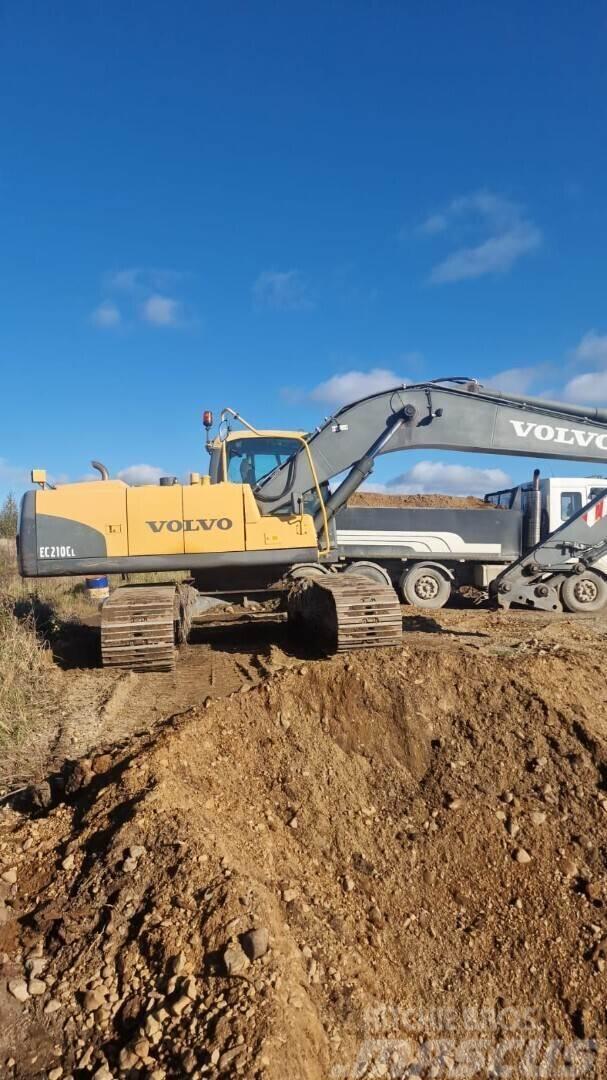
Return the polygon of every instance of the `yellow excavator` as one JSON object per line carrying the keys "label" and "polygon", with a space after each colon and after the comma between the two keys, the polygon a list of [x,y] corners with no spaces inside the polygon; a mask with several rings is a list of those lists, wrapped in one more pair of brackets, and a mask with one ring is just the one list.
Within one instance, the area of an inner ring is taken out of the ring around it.
{"label": "yellow excavator", "polygon": [[[246,456],[241,458],[234,435],[224,434],[215,444],[215,455],[225,460],[226,444],[240,464],[238,477],[211,481],[210,474],[191,473],[187,484],[178,483],[176,477],[162,477],[158,485],[131,486],[119,479],[111,479],[104,465],[92,461],[102,480],[54,486],[48,483],[45,470],[32,469],[32,480],[39,490],[27,492],[22,500],[18,541],[20,569],[24,577],[188,571],[187,582],[124,585],[115,589],[101,610],[101,663],[133,670],[172,670],[176,659],[176,647],[187,639],[199,589],[233,594],[298,583],[290,598],[289,618],[329,652],[398,643],[402,631],[398,598],[389,584],[350,577],[329,579],[314,605],[304,593],[309,574],[320,573],[319,558],[324,549],[319,543],[313,516],[300,506],[275,515],[262,514],[253,492],[254,478]],[[308,447],[304,439],[295,432],[263,432],[264,438],[280,448],[277,460],[284,460],[286,447]],[[319,484],[315,480],[313,498],[317,507],[323,503]]]}
{"label": "yellow excavator", "polygon": [[[310,433],[256,430],[232,409],[223,410],[218,436],[211,440],[212,414],[203,414],[210,460],[209,473],[191,472],[188,484],[167,475],[156,485],[133,486],[109,477],[106,467],[93,461],[101,480],[52,487],[43,469],[31,472],[37,490],[28,491],[22,500],[18,541],[20,571],[26,577],[187,571],[187,582],[120,586],[102,607],[101,646],[103,663],[140,670],[168,670],[175,664],[176,645],[186,638],[199,592],[235,593],[289,586],[289,617],[315,642],[332,651],[398,644],[403,626],[392,570],[355,554],[345,560],[336,541],[335,518],[372,471],[377,457],[389,452],[430,447],[464,451],[605,462],[607,458],[607,410],[523,397],[486,388],[476,381],[460,377],[392,388],[345,406]],[[602,530],[607,531],[607,513],[592,517],[602,523],[589,538],[584,532],[554,542],[540,534],[538,502],[530,497],[525,544],[495,559],[509,564],[498,578],[495,593],[504,607],[511,601],[554,611],[573,591],[566,581],[576,572],[583,593],[604,596]],[[522,516],[501,508],[494,511],[494,528],[501,536],[519,527]],[[396,563],[407,562],[393,537],[384,529],[377,538]],[[328,481],[343,474],[340,484],[331,492]],[[424,588],[436,576],[429,563]],[[492,511],[481,511],[484,530]],[[586,521],[581,511],[570,521]],[[597,495],[584,510],[599,504]]]}

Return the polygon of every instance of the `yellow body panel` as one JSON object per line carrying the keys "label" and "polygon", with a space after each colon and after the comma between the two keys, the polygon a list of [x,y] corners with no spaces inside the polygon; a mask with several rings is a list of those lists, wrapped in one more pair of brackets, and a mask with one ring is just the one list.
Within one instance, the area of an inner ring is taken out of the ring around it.
{"label": "yellow body panel", "polygon": [[184,540],[182,506],[182,489],[180,485],[167,486],[149,485],[128,488],[127,501],[129,548],[129,555],[141,555],[184,554]]}
{"label": "yellow body panel", "polygon": [[55,490],[37,491],[36,496],[36,513],[81,523],[97,530],[105,537],[108,557],[128,555],[128,542],[126,522],[126,511],[127,491],[132,491],[121,481],[116,481],[78,483],[62,485]]}
{"label": "yellow body panel", "polygon": [[70,524],[88,526],[102,535],[105,541],[108,558],[124,556],[162,556],[302,548],[318,548],[313,519],[309,514],[278,517],[261,515],[250,486],[228,482],[211,484],[208,478],[194,475],[191,485],[152,485],[129,487],[120,481],[99,481],[61,486],[55,490],[37,491],[36,496],[36,514],[66,520],[68,543],[75,543],[75,555],[81,554],[75,541],[71,541]]}
{"label": "yellow body panel", "polygon": [[229,483],[194,483],[183,487],[183,510],[185,553],[241,551],[245,549],[245,531],[243,509],[243,486]]}

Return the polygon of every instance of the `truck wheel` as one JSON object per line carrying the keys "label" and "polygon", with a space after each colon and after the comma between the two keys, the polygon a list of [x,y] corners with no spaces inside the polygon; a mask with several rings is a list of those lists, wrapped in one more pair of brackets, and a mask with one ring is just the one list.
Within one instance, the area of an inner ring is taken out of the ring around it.
{"label": "truck wheel", "polygon": [[563,582],[561,593],[562,602],[566,610],[572,612],[595,612],[600,610],[607,604],[607,582],[598,574],[592,571],[585,571],[582,575],[572,574]]}
{"label": "truck wheel", "polygon": [[347,574],[356,574],[364,577],[378,584],[387,585],[392,587],[392,581],[387,571],[378,564],[368,561],[363,560],[351,563],[346,566],[343,572]]}
{"label": "truck wheel", "polygon": [[301,580],[315,580],[323,576],[328,572],[326,567],[313,563],[307,564],[297,564],[291,567],[286,576],[289,582]]}
{"label": "truck wheel", "polygon": [[407,603],[423,609],[438,609],[443,607],[449,599],[451,592],[451,582],[436,566],[414,566],[401,576],[399,584],[403,599]]}

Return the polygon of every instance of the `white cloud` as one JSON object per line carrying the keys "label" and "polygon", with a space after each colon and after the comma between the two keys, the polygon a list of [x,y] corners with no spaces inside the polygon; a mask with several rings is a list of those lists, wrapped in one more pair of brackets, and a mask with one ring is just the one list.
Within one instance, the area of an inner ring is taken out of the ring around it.
{"label": "white cloud", "polygon": [[131,267],[105,274],[104,282],[107,289],[119,292],[138,294],[152,293],[162,291],[175,285],[183,276],[180,272],[172,270],[140,267]]}
{"label": "white cloud", "polygon": [[101,328],[112,328],[118,326],[121,322],[121,314],[119,308],[111,301],[107,301],[100,304],[93,312],[91,316],[92,323]]}
{"label": "white cloud", "polygon": [[521,209],[517,204],[506,198],[486,190],[481,190],[474,193],[454,199],[446,212],[452,217],[457,216],[477,215],[478,217],[487,221],[493,226],[501,231],[510,227],[520,221]]}
{"label": "white cloud", "polygon": [[603,405],[607,403],[607,334],[602,334],[593,329],[584,334],[575,348],[571,351],[570,355],[576,365],[584,363],[599,369],[584,372],[570,379],[564,388],[563,395],[567,400],[579,404],[595,405],[599,404]]}
{"label": "white cloud", "polygon": [[509,393],[525,394],[538,379],[542,377],[546,369],[545,365],[524,367],[516,367],[491,375],[484,377],[481,381],[485,386],[497,389]]}
{"label": "white cloud", "polygon": [[587,361],[607,365],[607,334],[600,334],[594,329],[585,333],[579,343],[573,351],[574,358],[579,361]]}
{"label": "white cloud", "polygon": [[[103,289],[111,297],[103,301],[91,315],[92,324],[105,329],[112,328],[122,324],[128,326],[137,320],[159,327],[183,327],[192,323],[181,300],[175,297],[175,288],[184,275],[176,271],[139,267],[130,267],[108,273],[103,277]],[[110,294],[116,294],[117,300],[112,298]]]}
{"label": "white cloud", "polygon": [[140,316],[142,320],[157,326],[172,327],[180,325],[182,316],[182,306],[179,301],[159,294],[154,294],[146,299],[140,306]]}
{"label": "white cloud", "polygon": [[307,286],[299,271],[295,270],[281,272],[277,271],[265,271],[260,273],[253,286],[253,297],[256,307],[278,310],[303,310],[313,307]]}
{"label": "white cloud", "polygon": [[440,213],[429,215],[420,225],[418,231],[427,235],[435,235],[445,231],[448,225],[447,215]]}
{"label": "white cloud", "polygon": [[482,191],[454,199],[446,209],[427,218],[419,230],[428,235],[451,233],[461,234],[462,230],[479,229],[488,235],[473,244],[459,246],[434,267],[430,275],[430,282],[434,284],[451,283],[487,275],[507,272],[520,257],[537,249],[542,243],[541,231],[524,213],[521,207],[509,200],[488,191]]}
{"label": "white cloud", "polygon": [[118,472],[117,476],[126,483],[137,486],[147,484],[155,484],[159,482],[160,477],[167,475],[166,470],[149,464],[135,464],[124,468]]}
{"label": "white cloud", "polygon": [[490,491],[511,486],[511,480],[508,474],[500,468],[487,469],[441,462],[421,461],[405,472],[395,477],[379,489],[395,494],[434,493],[481,496]]}
{"label": "white cloud", "polygon": [[352,370],[341,375],[336,375],[318,385],[310,392],[309,396],[312,400],[337,405],[343,405],[367,396],[371,394],[402,385],[404,380],[391,370],[382,368],[374,368],[368,371]]}
{"label": "white cloud", "polygon": [[105,280],[107,288],[117,291],[130,292],[137,290],[142,270],[138,268],[129,268],[107,274]]}
{"label": "white cloud", "polygon": [[575,403],[589,405],[604,405],[607,401],[607,371],[584,373],[571,379],[565,386],[564,395],[567,400]]}
{"label": "white cloud", "polygon": [[522,224],[500,235],[491,237],[477,246],[461,249],[448,256],[431,271],[430,281],[435,284],[450,283],[508,271],[521,256],[536,249],[540,245],[541,237],[539,230],[529,222]]}

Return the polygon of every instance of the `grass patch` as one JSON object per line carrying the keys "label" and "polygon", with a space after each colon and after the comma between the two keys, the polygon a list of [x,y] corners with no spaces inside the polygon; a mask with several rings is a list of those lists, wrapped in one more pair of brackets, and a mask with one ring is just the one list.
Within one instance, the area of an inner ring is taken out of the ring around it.
{"label": "grass patch", "polygon": [[4,557],[0,559],[0,783],[12,787],[36,774],[43,765],[49,746],[55,738],[62,697],[61,673],[53,655],[54,646],[63,643],[67,630],[74,636],[87,631],[87,627],[80,625],[81,619],[95,610],[85,595],[84,579],[62,578],[22,580],[12,559]]}
{"label": "grass patch", "polygon": [[36,758],[42,754],[42,744],[46,745],[48,737],[48,706],[58,692],[58,672],[53,663],[52,656],[47,644],[39,635],[33,609],[24,610],[18,615],[15,609],[15,602],[10,596],[4,595],[0,597],[0,782],[17,777],[23,772],[30,774]]}
{"label": "grass patch", "polygon": [[[43,774],[49,751],[58,736],[65,707],[66,683],[61,668],[94,668],[100,665],[99,646],[98,605],[89,598],[83,577],[69,577],[22,579],[18,573],[14,543],[3,539],[0,543],[0,785],[12,789],[35,776]],[[111,590],[125,584],[160,583],[183,580],[187,573],[148,573],[110,576]]]}
{"label": "grass patch", "polygon": [[[12,788],[40,772],[59,729],[65,690],[61,668],[93,668],[100,665],[98,620],[98,606],[88,598],[84,577],[22,579],[18,573],[14,559],[0,547],[0,784]],[[127,579],[115,574],[109,579],[112,590],[124,584],[169,582],[184,578],[186,574],[150,573],[129,575]]]}

